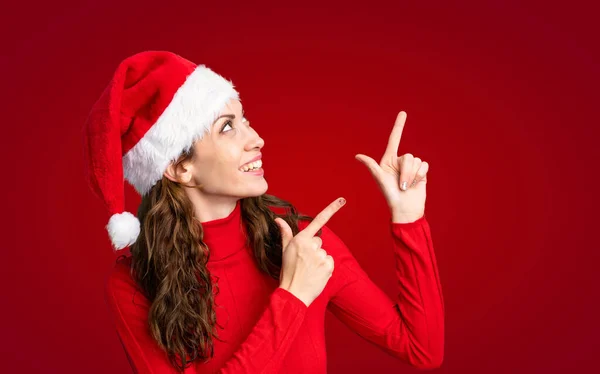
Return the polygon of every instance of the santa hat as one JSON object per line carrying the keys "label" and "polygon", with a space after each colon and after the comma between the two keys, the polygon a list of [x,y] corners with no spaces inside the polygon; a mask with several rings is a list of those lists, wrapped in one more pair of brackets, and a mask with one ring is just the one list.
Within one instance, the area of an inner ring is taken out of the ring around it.
{"label": "santa hat", "polygon": [[160,180],[169,164],[183,152],[189,150],[195,141],[203,137],[230,99],[240,99],[232,83],[203,65],[197,65],[173,53],[164,51],[147,51],[128,57],[120,63],[111,81],[93,107],[84,127],[84,151],[86,176],[94,193],[103,200],[111,216],[106,227],[115,250],[122,249],[134,243],[140,233],[140,222],[132,213],[124,211],[124,180],[128,181],[140,195],[146,194],[156,182]]}

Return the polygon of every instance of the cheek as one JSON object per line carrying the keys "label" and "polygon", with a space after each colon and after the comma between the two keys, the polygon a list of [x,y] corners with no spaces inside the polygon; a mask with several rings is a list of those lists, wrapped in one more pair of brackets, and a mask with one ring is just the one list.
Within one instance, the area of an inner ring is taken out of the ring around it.
{"label": "cheek", "polygon": [[202,162],[195,162],[195,169],[198,170],[196,178],[206,184],[214,184],[224,180],[231,180],[231,178],[238,178],[242,176],[238,169],[239,162],[228,155],[223,155],[215,157],[204,158]]}
{"label": "cheek", "polygon": [[228,142],[224,139],[218,142],[207,142],[198,147],[197,158],[194,165],[196,172],[195,178],[203,184],[215,186],[223,184],[228,185],[237,184],[237,181],[245,176],[237,169],[242,161],[242,152],[243,146],[234,142]]}
{"label": "cheek", "polygon": [[219,171],[220,173],[229,174],[236,171],[238,162],[232,155],[227,154],[225,155],[221,155],[215,158],[214,163],[214,169]]}

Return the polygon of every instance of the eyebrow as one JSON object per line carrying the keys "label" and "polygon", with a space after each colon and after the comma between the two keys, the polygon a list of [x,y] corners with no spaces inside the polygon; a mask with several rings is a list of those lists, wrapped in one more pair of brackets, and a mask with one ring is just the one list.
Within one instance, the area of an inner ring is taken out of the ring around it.
{"label": "eyebrow", "polygon": [[219,119],[227,117],[228,118],[234,119],[235,117],[235,115],[229,114],[226,114],[219,116],[215,121],[214,123],[216,123]]}
{"label": "eyebrow", "polygon": [[[235,119],[235,115],[231,114],[224,114],[220,116],[213,122],[213,126],[214,125],[222,118],[228,118]],[[246,114],[245,113],[244,109],[242,109],[242,115]]]}
{"label": "eyebrow", "polygon": [[218,123],[221,118],[227,118],[234,119],[235,117],[234,115],[230,114],[225,114],[220,116],[216,119],[215,120],[211,126],[211,128],[215,127],[217,123]]}

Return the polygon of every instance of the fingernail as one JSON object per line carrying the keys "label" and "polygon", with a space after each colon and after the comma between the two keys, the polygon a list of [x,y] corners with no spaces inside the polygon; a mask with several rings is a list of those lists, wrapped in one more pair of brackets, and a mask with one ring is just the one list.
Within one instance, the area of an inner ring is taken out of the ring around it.
{"label": "fingernail", "polygon": [[340,206],[343,206],[346,202],[347,201],[343,198],[342,197],[339,201]]}
{"label": "fingernail", "polygon": [[401,181],[401,189],[405,191],[406,191],[407,187],[407,181],[403,181],[402,183]]}

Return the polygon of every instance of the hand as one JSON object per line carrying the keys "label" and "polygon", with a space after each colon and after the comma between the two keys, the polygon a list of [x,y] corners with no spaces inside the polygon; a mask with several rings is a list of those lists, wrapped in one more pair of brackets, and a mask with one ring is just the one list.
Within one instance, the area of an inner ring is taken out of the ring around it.
{"label": "hand", "polygon": [[407,153],[398,158],[397,154],[406,118],[406,112],[402,111],[398,115],[396,121],[389,138],[386,150],[379,164],[369,156],[358,154],[354,157],[368,167],[383,193],[391,212],[393,222],[401,223],[412,222],[423,216],[425,208],[427,175],[429,164],[419,158]]}
{"label": "hand", "polygon": [[321,247],[322,239],[314,236],[345,203],[345,199],[337,199],[322,211],[301,231],[295,237],[286,221],[279,217],[274,220],[280,228],[282,239],[282,265],[280,275],[280,286],[296,296],[308,306],[319,296],[332,275],[334,268],[333,258]]}

